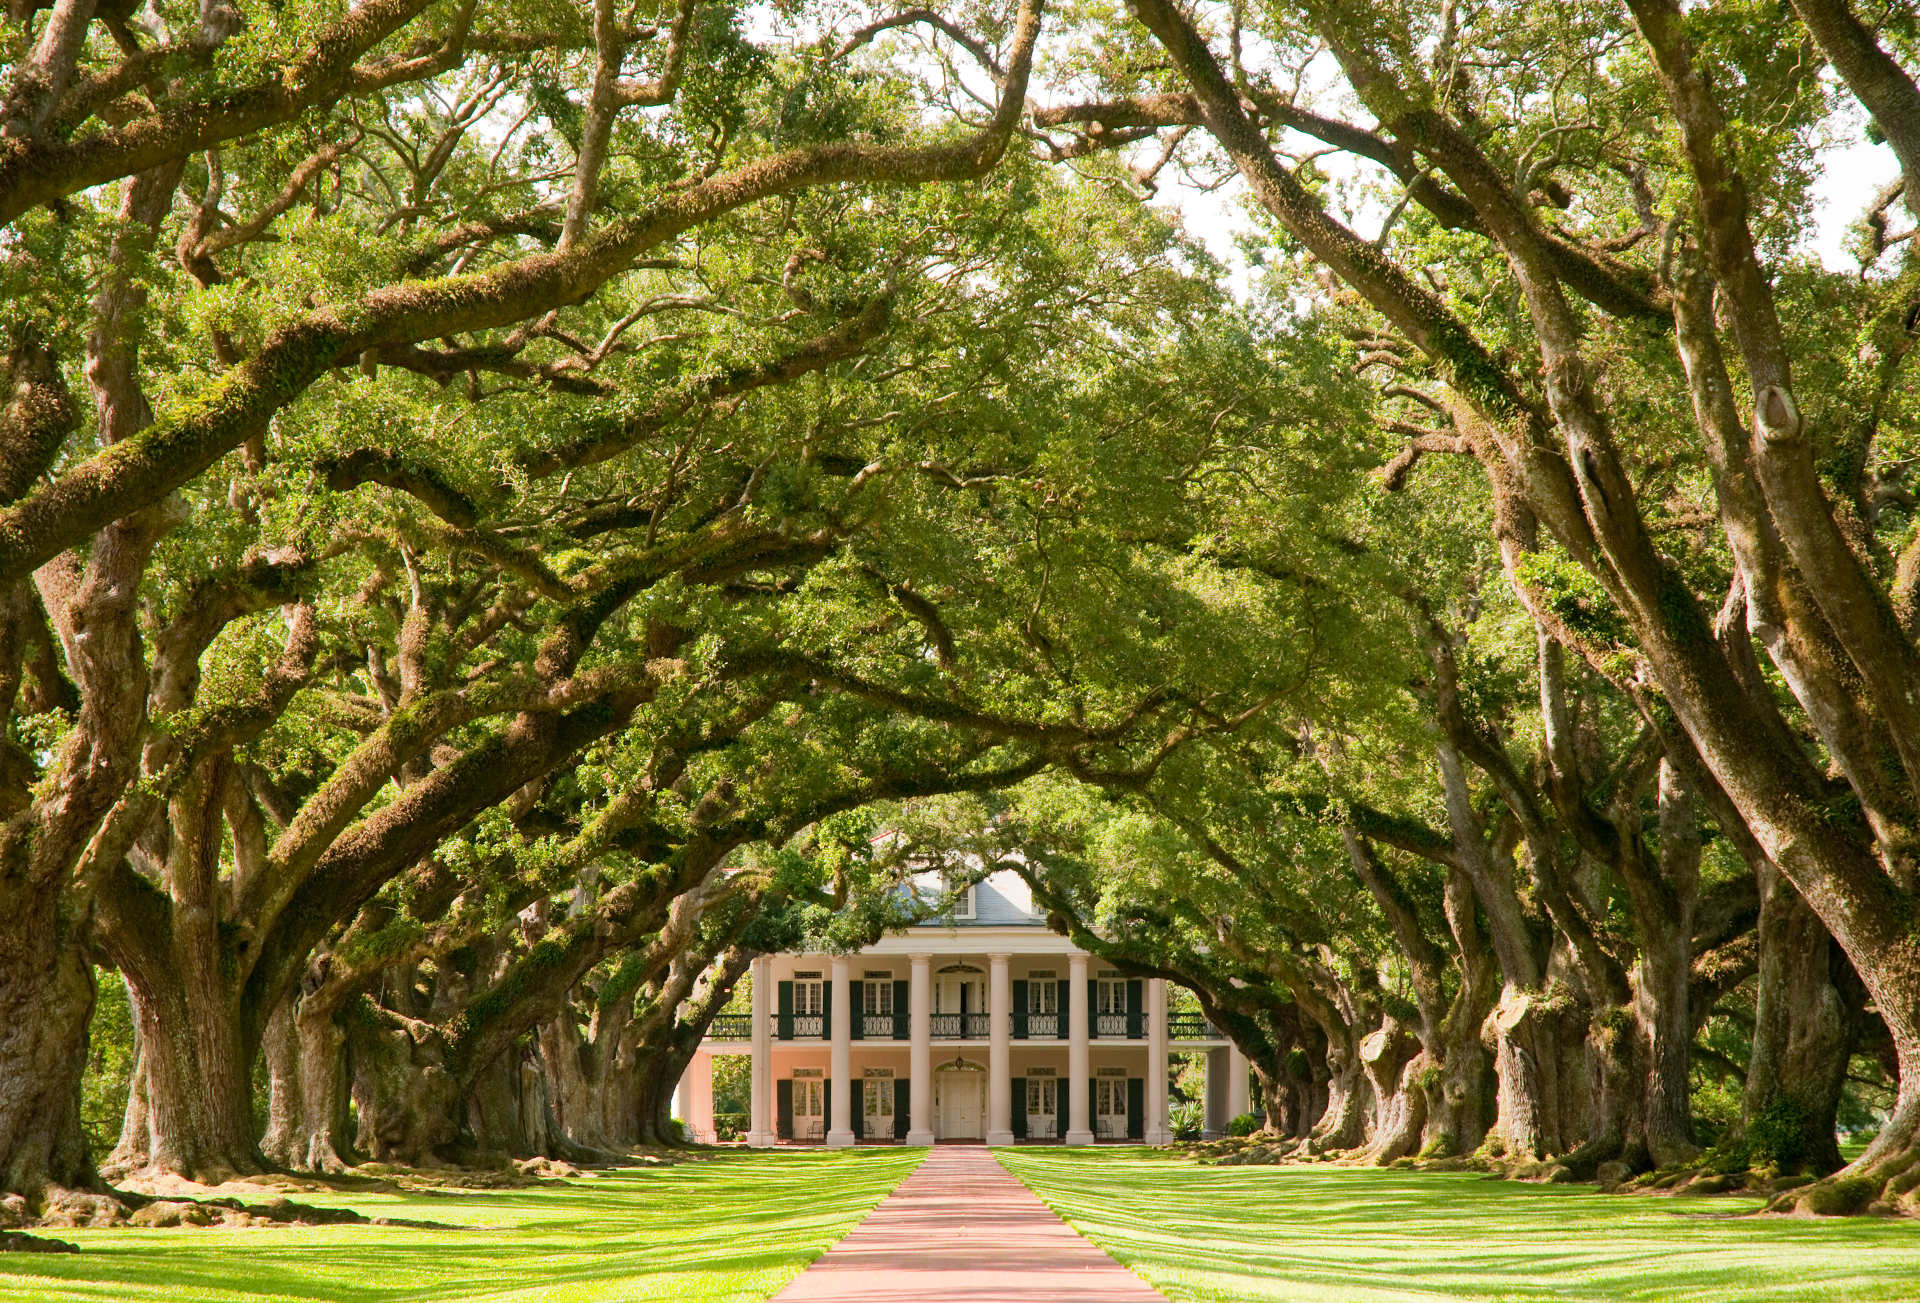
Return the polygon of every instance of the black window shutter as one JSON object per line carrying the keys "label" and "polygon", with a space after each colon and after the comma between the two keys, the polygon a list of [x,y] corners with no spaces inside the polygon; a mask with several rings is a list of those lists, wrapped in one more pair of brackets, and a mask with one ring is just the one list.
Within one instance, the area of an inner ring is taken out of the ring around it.
{"label": "black window shutter", "polygon": [[894,1083],[894,1138],[905,1140],[910,1124],[909,1114],[910,1106],[910,1082],[904,1078],[895,1078]]}
{"label": "black window shutter", "polygon": [[1069,997],[1070,983],[1066,980],[1058,980],[1057,985],[1058,1034],[1060,1039],[1065,1039],[1071,1034],[1070,1021],[1070,1002]]}
{"label": "black window shutter", "polygon": [[1126,986],[1128,1019],[1127,1023],[1129,1038],[1141,1038],[1144,1034],[1143,1001],[1143,982],[1139,979],[1129,979]]}
{"label": "black window shutter", "polygon": [[833,1083],[830,1079],[823,1081],[822,1102],[823,1116],[822,1120],[823,1136],[826,1130],[831,1127],[832,1107],[832,1093]]}
{"label": "black window shutter", "polygon": [[850,1039],[864,1039],[864,1022],[865,1018],[864,981],[853,981],[849,983],[850,997],[850,1007],[846,1014],[850,1020]]}
{"label": "black window shutter", "polygon": [[893,1038],[897,1040],[910,1040],[910,1015],[909,1011],[910,985],[908,981],[896,980],[893,984],[894,999],[893,1004]]}
{"label": "black window shutter", "polygon": [[1099,991],[1098,979],[1087,979],[1087,1003],[1089,1011],[1089,1021],[1088,1036],[1091,1039],[1099,1036],[1098,998]]}
{"label": "black window shutter", "polygon": [[[1027,1096],[1027,1079],[1016,1075],[1012,1080],[1012,1095],[1011,1128],[1015,1140],[1026,1139],[1028,1132]],[[1017,1010],[1023,1007],[1016,1004]]]}
{"label": "black window shutter", "polygon": [[1026,1039],[1028,1035],[1028,1017],[1029,983],[1024,980],[1014,980],[1012,984],[1012,1011],[1011,1035],[1017,1039]]}
{"label": "black window shutter", "polygon": [[792,1039],[794,1026],[794,985],[792,981],[780,981],[778,985],[778,1013],[777,1034],[779,1039],[785,1040]]}
{"label": "black window shutter", "polygon": [[1089,1129],[1094,1130],[1096,1135],[1099,1118],[1097,1099],[1098,1078],[1089,1077],[1087,1084],[1088,1090],[1088,1115]]}
{"label": "black window shutter", "polygon": [[[849,1084],[852,1094],[850,1114],[852,1134],[856,1140],[864,1138],[864,1120],[866,1085],[864,1080],[854,1080]],[[858,1028],[857,1020],[854,1026]]]}
{"label": "black window shutter", "polygon": [[1127,1078],[1126,1098],[1128,1114],[1127,1121],[1127,1135],[1130,1139],[1139,1140],[1144,1139],[1144,1087],[1145,1083],[1143,1078]]}
{"label": "black window shutter", "polygon": [[833,986],[830,982],[822,984],[822,1018],[821,1033],[823,1037],[831,1037],[832,1033],[833,1003],[832,1005]]}
{"label": "black window shutter", "polygon": [[782,1139],[791,1139],[793,1134],[793,1083],[791,1079],[778,1079],[776,1083],[776,1135]]}

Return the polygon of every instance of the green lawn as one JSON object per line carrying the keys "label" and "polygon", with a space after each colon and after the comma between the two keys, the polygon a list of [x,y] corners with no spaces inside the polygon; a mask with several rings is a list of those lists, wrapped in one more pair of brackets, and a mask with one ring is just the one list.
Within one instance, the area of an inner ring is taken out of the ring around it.
{"label": "green lawn", "polygon": [[435,1222],[446,1230],[356,1226],[175,1230],[82,1230],[51,1232],[81,1245],[81,1255],[0,1255],[0,1299],[185,1302],[279,1300],[379,1303],[389,1300],[475,1300],[553,1303],[647,1300],[757,1302],[773,1294],[845,1232],[918,1164],[925,1150],[876,1149],[845,1153],[722,1154],[665,1168],[629,1169],[598,1178],[517,1190],[393,1195],[295,1196],[305,1202],[353,1207],[366,1214]]}
{"label": "green lawn", "polygon": [[1381,1303],[1387,1300],[1697,1300],[1707,1302],[1920,1300],[1920,1223],[1740,1216],[1759,1200],[1599,1195],[1590,1188],[1515,1184],[1473,1176],[1322,1167],[1206,1167],[1140,1150],[1034,1150],[996,1150],[1003,1162],[1059,1214],[1174,1300]]}

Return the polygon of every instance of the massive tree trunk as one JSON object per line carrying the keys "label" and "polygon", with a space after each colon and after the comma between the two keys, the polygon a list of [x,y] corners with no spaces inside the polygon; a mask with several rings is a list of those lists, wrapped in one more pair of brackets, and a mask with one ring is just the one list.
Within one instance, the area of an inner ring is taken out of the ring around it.
{"label": "massive tree trunk", "polygon": [[1421,1080],[1427,1094],[1427,1122],[1421,1149],[1422,1156],[1441,1158],[1471,1153],[1482,1145],[1494,1118],[1492,1094],[1495,1085],[1492,1064],[1481,1042],[1481,1031],[1499,996],[1498,970],[1479,923],[1472,884],[1458,866],[1449,869],[1443,896],[1444,910],[1454,942],[1459,979],[1455,993],[1426,1048],[1428,1058],[1437,1061]]}
{"label": "massive tree trunk", "polygon": [[543,1070],[540,1056],[531,1045],[517,1043],[509,1046],[476,1072],[465,1090],[464,1134],[444,1151],[470,1163],[495,1164],[506,1158],[545,1157],[590,1162],[601,1153],[572,1144],[559,1125],[554,1110],[551,1078]]}
{"label": "massive tree trunk", "polygon": [[1325,1059],[1328,1075],[1326,1105],[1301,1146],[1304,1151],[1317,1154],[1355,1149],[1367,1139],[1369,1088],[1355,1033],[1349,1028],[1322,1025],[1328,1039]]}
{"label": "massive tree trunk", "polygon": [[1829,1172],[1841,1166],[1835,1121],[1860,1010],[1849,1007],[1833,977],[1847,962],[1814,912],[1780,872],[1762,859],[1756,866],[1761,898],[1755,1020],[1739,1137],[1753,1165],[1773,1164],[1785,1171]]}
{"label": "massive tree trunk", "polygon": [[448,1161],[444,1154],[459,1140],[465,1088],[446,1068],[447,1047],[437,1026],[402,1016],[367,1000],[360,1001],[349,1015],[347,1033],[352,1073],[352,1098],[359,1117],[355,1148],[377,1162],[417,1166],[440,1166]]}
{"label": "massive tree trunk", "polygon": [[1663,759],[1658,772],[1659,847],[1658,867],[1647,858],[1644,845],[1629,831],[1623,834],[1622,875],[1635,906],[1635,920],[1640,936],[1640,956],[1630,978],[1636,1047],[1644,1089],[1636,1109],[1648,1160],[1658,1168],[1691,1161],[1699,1152],[1692,1133],[1689,1075],[1694,1022],[1690,1008],[1694,923],[1698,892],[1700,848],[1695,799],[1670,761]]}
{"label": "massive tree trunk", "polygon": [[1419,1148],[1427,1120],[1427,1094],[1422,1080],[1432,1063],[1413,1034],[1392,1017],[1359,1042],[1359,1057],[1374,1100],[1369,1160],[1383,1165],[1410,1155]]}
{"label": "massive tree trunk", "polygon": [[282,1003],[269,1018],[264,1045],[270,1090],[267,1128],[260,1147],[267,1160],[294,1170],[336,1174],[349,1170],[350,1145],[344,1031],[334,1019],[332,1006],[307,999]]}
{"label": "massive tree trunk", "polygon": [[1556,1025],[1558,1018],[1543,996],[1508,986],[1483,1028],[1490,1045],[1498,1084],[1496,1118],[1487,1139],[1490,1148],[1503,1155],[1519,1159],[1540,1159],[1562,1150],[1560,1060]]}
{"label": "massive tree trunk", "polygon": [[118,951],[128,982],[132,1008],[141,1043],[146,1118],[144,1151],[116,1151],[116,1165],[174,1173],[209,1185],[263,1170],[252,1113],[251,1069],[255,1051],[246,1034],[236,996],[203,950],[188,945],[157,955],[145,949]]}
{"label": "massive tree trunk", "polygon": [[76,921],[66,917],[54,892],[0,891],[0,1195],[20,1194],[36,1212],[61,1191],[99,1187],[80,1117],[81,1079],[88,1055],[88,1027],[96,996],[94,977]]}

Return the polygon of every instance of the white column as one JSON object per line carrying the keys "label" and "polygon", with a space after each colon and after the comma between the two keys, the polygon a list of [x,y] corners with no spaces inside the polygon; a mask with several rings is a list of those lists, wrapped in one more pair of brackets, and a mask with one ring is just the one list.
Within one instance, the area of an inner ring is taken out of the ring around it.
{"label": "white column", "polygon": [[1146,1114],[1143,1129],[1144,1143],[1151,1145],[1164,1145],[1172,1142],[1169,1112],[1166,983],[1163,978],[1151,978],[1147,984],[1147,1077],[1144,1094]]}
{"label": "white column", "polygon": [[831,1095],[829,1125],[825,1141],[829,1148],[845,1148],[855,1144],[851,1123],[853,1100],[851,1073],[851,1028],[853,1020],[850,991],[849,962],[844,956],[831,959],[830,1059]]}
{"label": "white column", "polygon": [[1085,954],[1076,954],[1070,957],[1068,1004],[1069,1031],[1068,1128],[1064,1142],[1069,1145],[1093,1144],[1089,1106],[1090,1057],[1089,1053],[1090,1007],[1087,995],[1088,960]]}
{"label": "white column", "polygon": [[689,1139],[701,1143],[713,1143],[715,1136],[712,1102],[712,1055],[702,1048],[692,1056],[676,1092],[676,1114],[682,1121]]}
{"label": "white column", "polygon": [[910,1020],[910,1116],[906,1143],[910,1145],[930,1145],[935,1142],[932,1125],[931,984],[930,955],[911,955]]}
{"label": "white column", "polygon": [[1250,1096],[1250,1070],[1247,1058],[1237,1045],[1230,1043],[1227,1056],[1227,1087],[1226,1102],[1227,1122],[1251,1111]]}
{"label": "white column", "polygon": [[989,955],[990,983],[988,1006],[989,1028],[989,1110],[986,1143],[990,1146],[1012,1145],[1015,1141],[1011,1127],[1011,1081],[1010,1052],[1011,1008],[1009,954]]}
{"label": "white column", "polygon": [[753,960],[751,1065],[750,1076],[750,1122],[747,1143],[750,1147],[768,1147],[774,1144],[772,1065],[772,1006],[773,982],[771,957],[762,956]]}

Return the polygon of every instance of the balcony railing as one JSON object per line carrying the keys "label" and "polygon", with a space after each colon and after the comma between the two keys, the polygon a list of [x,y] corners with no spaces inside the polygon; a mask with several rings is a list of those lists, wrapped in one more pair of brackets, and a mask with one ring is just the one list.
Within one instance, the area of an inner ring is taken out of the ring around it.
{"label": "balcony railing", "polygon": [[1168,1015],[1168,1036],[1170,1040],[1222,1039],[1221,1031],[1200,1013],[1176,1013]]}
{"label": "balcony railing", "polygon": [[1104,1013],[1095,1015],[1093,1021],[1093,1036],[1097,1039],[1142,1039],[1145,1035],[1145,1015],[1141,1013]]}
{"label": "balcony railing", "polygon": [[989,1034],[989,1015],[982,1013],[935,1014],[931,1016],[931,1038],[936,1039],[986,1039]]}
{"label": "balcony railing", "polygon": [[855,1039],[877,1040],[894,1039],[906,1039],[908,1032],[908,1019],[904,1013],[894,1014],[862,1014],[854,1025],[853,1032]]}
{"label": "balcony railing", "polygon": [[1015,1039],[1060,1039],[1062,1020],[1060,1014],[1029,1012],[1015,1017],[1013,1032]]}
{"label": "balcony railing", "polygon": [[[982,1013],[932,1015],[930,1036],[934,1039],[988,1039],[991,1015]],[[1028,1012],[1012,1017],[1012,1036],[1018,1040],[1060,1040],[1067,1020],[1062,1014]],[[892,1014],[860,1015],[853,1026],[856,1040],[905,1040],[908,1036],[908,1017],[903,1011]],[[1095,1014],[1092,1029],[1094,1039],[1144,1039],[1147,1033],[1145,1014]],[[1221,1030],[1198,1013],[1174,1013],[1167,1017],[1168,1040],[1202,1040],[1222,1038]],[[824,1038],[829,1032],[827,1019],[821,1014],[798,1014],[773,1020],[777,1039]],[[753,1019],[751,1014],[721,1014],[714,1018],[708,1035],[718,1041],[745,1041],[752,1037]]]}
{"label": "balcony railing", "polygon": [[747,1040],[751,1038],[753,1019],[751,1014],[720,1014],[714,1018],[710,1027],[709,1035],[715,1040]]}

